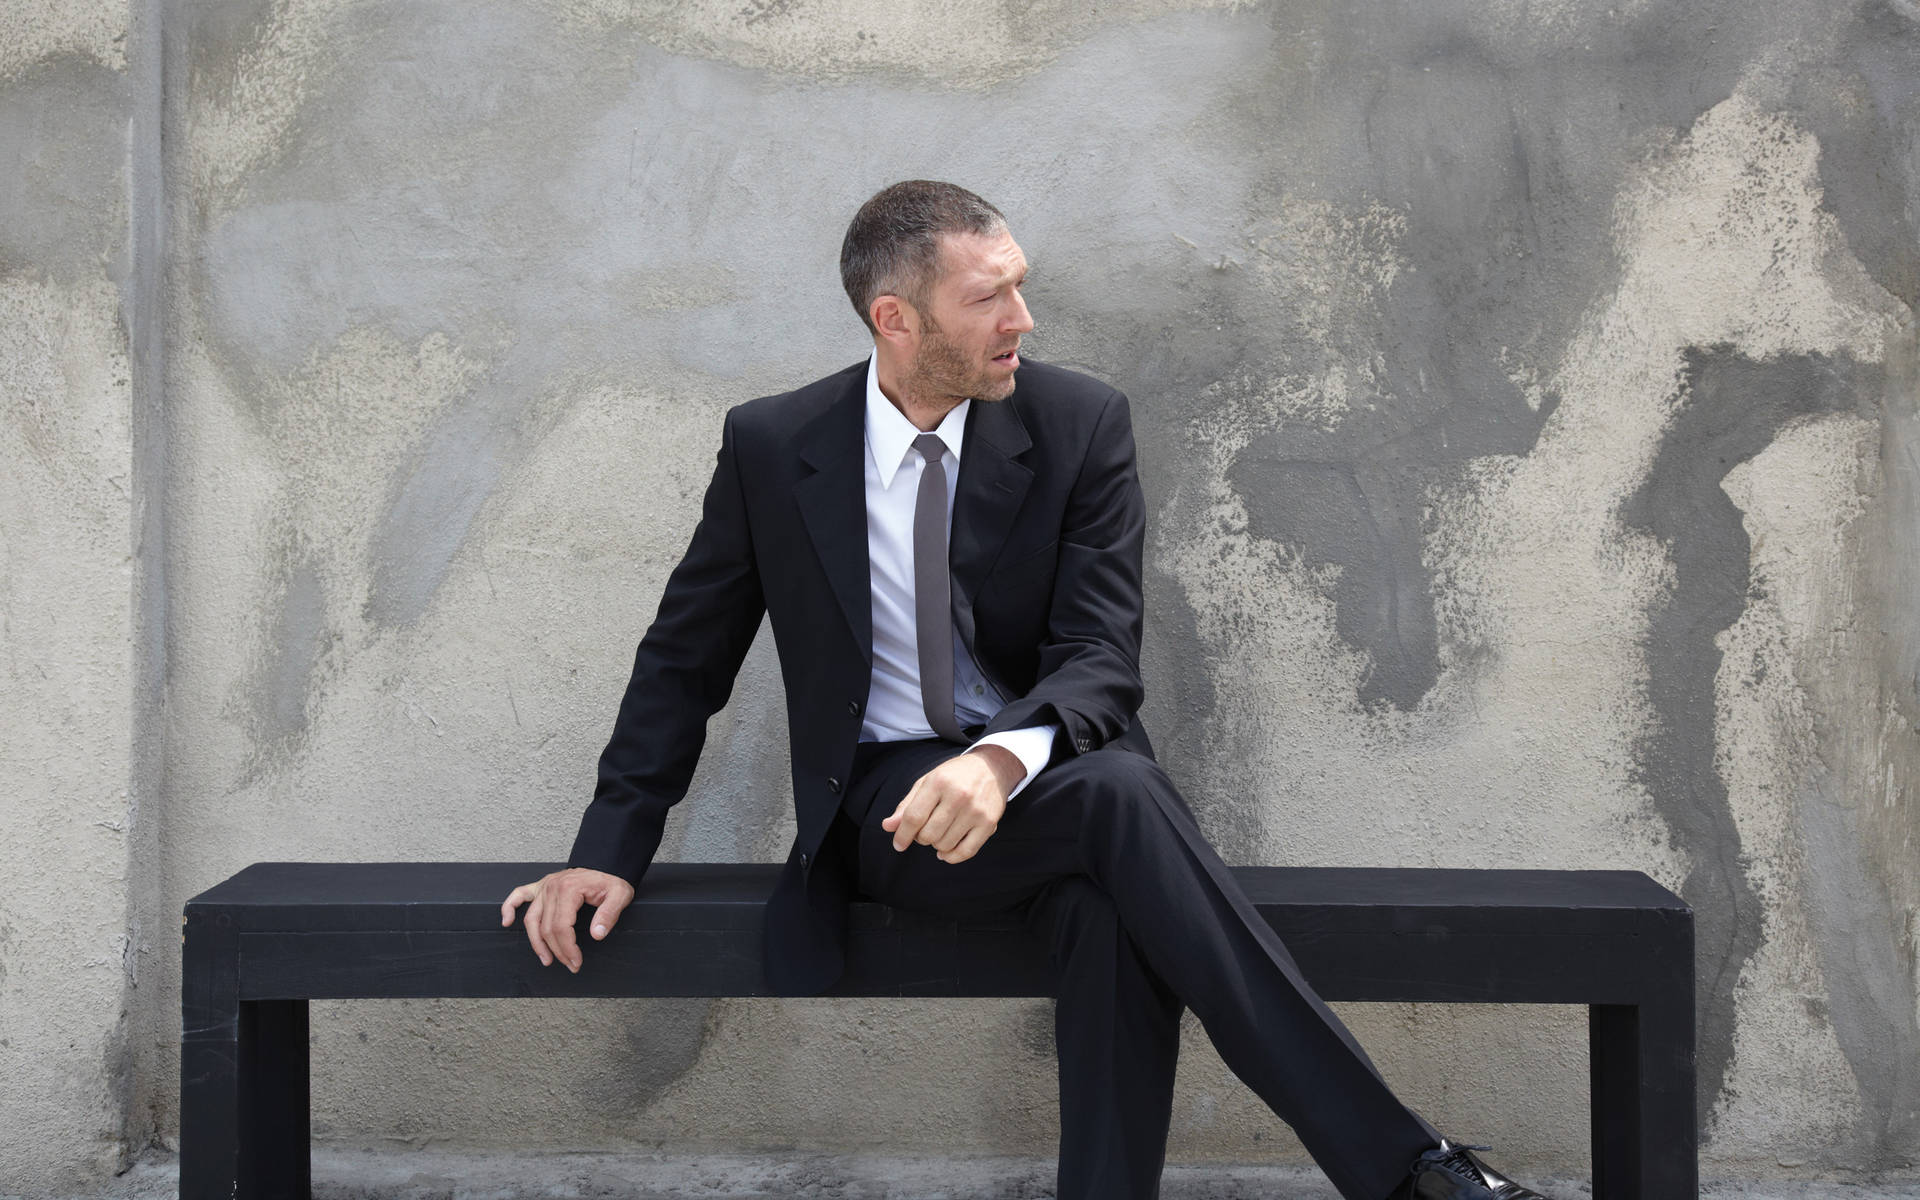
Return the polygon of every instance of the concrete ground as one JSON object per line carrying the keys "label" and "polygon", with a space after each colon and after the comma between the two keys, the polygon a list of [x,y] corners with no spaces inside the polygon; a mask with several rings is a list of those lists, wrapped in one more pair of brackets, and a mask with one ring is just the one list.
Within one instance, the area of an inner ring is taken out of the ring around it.
{"label": "concrete ground", "polygon": [[[771,1200],[800,1197],[816,1200],[1043,1200],[1052,1196],[1053,1162],[1034,1159],[978,1158],[948,1160],[800,1153],[775,1155],[513,1154],[317,1149],[313,1156],[314,1200],[521,1200],[534,1197],[639,1200]],[[1338,1196],[1317,1172],[1287,1168],[1176,1164],[1166,1170],[1161,1196],[1167,1200],[1335,1200]],[[1891,1200],[1896,1197],[1920,1197],[1920,1176],[1873,1181],[1709,1182],[1701,1195],[1759,1200]],[[87,1200],[160,1200],[177,1195],[177,1158],[155,1151],[107,1186],[84,1194]],[[1592,1192],[1585,1180],[1525,1179],[1557,1200],[1589,1200]]]}

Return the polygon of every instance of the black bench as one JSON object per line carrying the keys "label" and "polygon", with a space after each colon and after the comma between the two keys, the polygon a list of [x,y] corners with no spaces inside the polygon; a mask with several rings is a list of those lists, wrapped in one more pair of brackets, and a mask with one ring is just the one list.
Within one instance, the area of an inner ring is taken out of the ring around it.
{"label": "black bench", "polygon": [[[655,864],[611,937],[588,947],[581,974],[538,964],[520,928],[502,929],[498,909],[511,887],[543,876],[551,865],[499,863],[258,863],[186,902],[183,952],[180,1175],[181,1200],[310,1196],[308,1002],[313,999],[429,997],[766,996],[761,964],[761,915],[778,869],[772,865]],[[1589,1009],[1594,1194],[1600,1200],[1693,1200],[1697,1193],[1692,912],[1680,899],[1639,872],[1240,867],[1235,874],[1320,993],[1329,1000],[1585,1004]],[[1038,997],[1053,994],[1045,948],[1013,919],[956,923],[859,903],[852,911],[848,972],[833,994],[847,996]]]}

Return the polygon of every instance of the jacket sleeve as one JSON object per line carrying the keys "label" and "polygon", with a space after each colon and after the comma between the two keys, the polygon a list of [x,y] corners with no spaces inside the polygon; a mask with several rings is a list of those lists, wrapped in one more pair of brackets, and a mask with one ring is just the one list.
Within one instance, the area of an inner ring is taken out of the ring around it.
{"label": "jacket sleeve", "polygon": [[1046,636],[1034,685],[1025,696],[1006,705],[987,726],[987,734],[1057,721],[1062,727],[1053,752],[1056,759],[1096,749],[1126,733],[1145,695],[1139,667],[1142,622],[1142,555],[1145,519],[1127,398],[1115,390],[1098,418],[1064,513]]}
{"label": "jacket sleeve", "polygon": [[654,620],[641,641],[609,742],[600,757],[595,795],[584,813],[567,865],[607,871],[637,885],[661,843],[667,811],[684,797],[704,743],[707,719],[725,704],[741,664],[761,622],[765,607],[741,488],[733,414],[728,413],[716,465],[690,545],[669,578]]}

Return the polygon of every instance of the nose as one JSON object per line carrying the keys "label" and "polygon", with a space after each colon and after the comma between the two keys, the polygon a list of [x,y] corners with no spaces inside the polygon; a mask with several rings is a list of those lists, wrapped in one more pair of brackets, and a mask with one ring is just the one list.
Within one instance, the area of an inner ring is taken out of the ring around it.
{"label": "nose", "polygon": [[1013,294],[1013,306],[1008,319],[1002,326],[1003,332],[1022,333],[1031,331],[1035,325],[1022,295],[1016,290]]}

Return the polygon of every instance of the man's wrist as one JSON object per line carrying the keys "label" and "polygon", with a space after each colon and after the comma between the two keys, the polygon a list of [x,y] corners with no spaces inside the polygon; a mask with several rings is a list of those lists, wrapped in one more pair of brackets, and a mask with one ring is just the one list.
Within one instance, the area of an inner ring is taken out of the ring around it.
{"label": "man's wrist", "polygon": [[1025,789],[1047,764],[1051,757],[1053,745],[1059,731],[1059,725],[1052,723],[1006,730],[984,736],[970,749],[987,746],[998,746],[1008,751],[1022,764],[1023,772],[1006,793],[1006,797],[1010,802]]}
{"label": "man's wrist", "polygon": [[1027,769],[1018,756],[1003,746],[992,743],[983,743],[975,746],[966,753],[980,756],[986,763],[1000,785],[1004,797],[1011,794],[1012,790],[1026,777]]}

